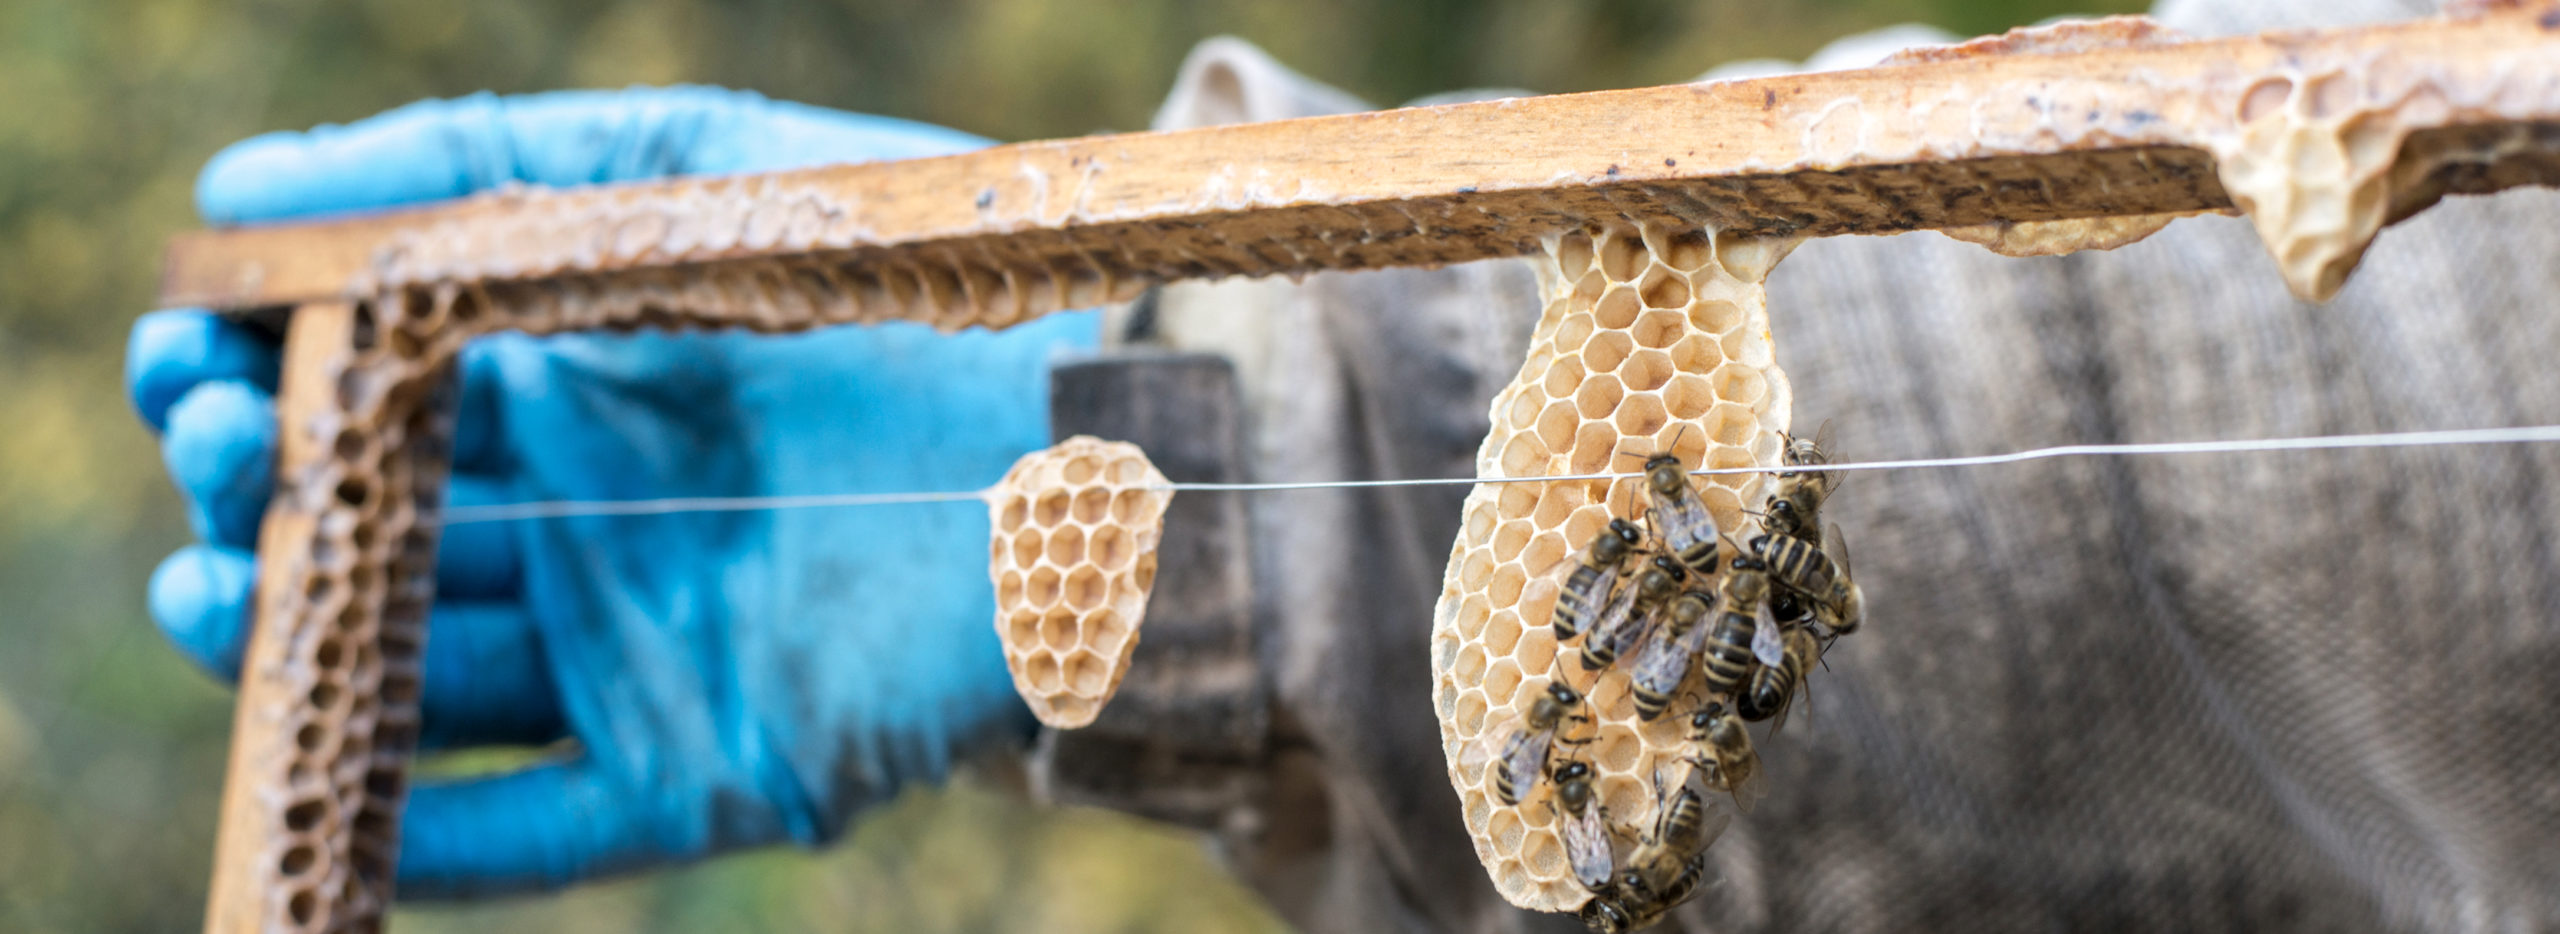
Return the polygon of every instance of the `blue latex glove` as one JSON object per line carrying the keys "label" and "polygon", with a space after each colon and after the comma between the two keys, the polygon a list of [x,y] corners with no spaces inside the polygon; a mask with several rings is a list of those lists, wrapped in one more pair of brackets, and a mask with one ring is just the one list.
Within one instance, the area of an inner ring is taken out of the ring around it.
{"label": "blue latex glove", "polygon": [[[443,537],[425,666],[423,742],[436,747],[578,739],[575,756],[503,776],[417,786],[411,794],[398,871],[403,894],[437,896],[540,888],[778,840],[822,841],[909,781],[937,779],[973,742],[1023,736],[1032,722],[1012,693],[993,630],[983,508],[964,503],[800,511],[570,519],[454,526]],[[466,349],[451,504],[538,500],[978,488],[997,479],[1019,454],[1046,444],[1046,361],[1097,341],[1097,317],[1073,312],[997,333],[937,334],[922,326],[845,327],[780,338],[747,334],[495,336]],[[955,152],[985,144],[965,134],[902,121],[837,113],[709,88],[673,88],[424,102],[345,127],[251,138],[215,156],[198,181],[199,210],[211,223],[234,224],[455,197],[508,182],[566,185]],[[222,677],[235,677],[245,643],[255,532],[271,486],[277,347],[253,331],[196,310],[147,314],[133,330],[127,363],[134,403],[155,430],[202,541],[168,558],[151,580],[151,612],[179,648]]]}

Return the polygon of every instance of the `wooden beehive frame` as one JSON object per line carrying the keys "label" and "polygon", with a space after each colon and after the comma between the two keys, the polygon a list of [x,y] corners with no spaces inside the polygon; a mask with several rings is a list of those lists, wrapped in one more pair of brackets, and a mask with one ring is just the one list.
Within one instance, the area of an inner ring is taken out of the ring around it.
{"label": "wooden beehive frame", "polygon": [[[929,159],[564,191],[513,191],[372,217],[181,235],[170,250],[159,302],[246,312],[289,308],[276,495],[261,534],[256,628],[241,679],[208,931],[375,929],[387,910],[406,767],[417,734],[419,669],[450,428],[444,399],[455,352],[480,333],[671,325],[741,326],[776,331],[895,319],[995,328],[1188,278],[1439,264],[1529,253],[1560,233],[1653,225],[1785,238],[1951,228],[2033,252],[2043,222],[2248,210],[2298,293],[2331,293],[2377,229],[2452,194],[2560,181],[2560,8],[2349,30],[2185,42],[2136,22],[1997,38],[1866,70],[1476,103],[1186,131],[1029,143]],[[2074,234],[2050,250],[2105,242]]]}

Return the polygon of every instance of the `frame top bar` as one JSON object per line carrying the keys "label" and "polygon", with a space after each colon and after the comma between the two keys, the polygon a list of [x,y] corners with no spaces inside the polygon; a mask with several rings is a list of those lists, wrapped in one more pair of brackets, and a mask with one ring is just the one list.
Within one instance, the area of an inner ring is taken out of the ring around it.
{"label": "frame top bar", "polygon": [[[159,304],[244,309],[361,297],[387,287],[596,276],[744,259],[822,257],[854,267],[933,268],[958,278],[1020,271],[1150,281],[1458,262],[1533,251],[1541,238],[1569,229],[1660,219],[1753,235],[1808,236],[2233,209],[2226,163],[2268,119],[2288,119],[2349,144],[2360,126],[2384,120],[2405,146],[2491,129],[2560,124],[2560,7],[2346,30],[2187,41],[2142,19],[2120,18],[1917,51],[1871,69],[1446,105],[1191,130],[1021,143],[943,157],[573,189],[519,189],[375,215],[180,234],[169,247]],[[2525,133],[2532,158],[2395,193],[2394,219],[2445,193],[2551,181],[2549,134]]]}

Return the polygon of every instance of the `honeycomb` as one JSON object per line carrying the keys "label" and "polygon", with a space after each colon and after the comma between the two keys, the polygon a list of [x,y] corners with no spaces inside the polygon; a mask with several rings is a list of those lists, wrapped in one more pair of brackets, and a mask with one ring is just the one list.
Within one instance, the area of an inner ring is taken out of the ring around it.
{"label": "honeycomb", "polygon": [[1119,687],[1136,644],[1147,598],[1155,576],[1164,513],[1172,496],[1166,480],[1135,445],[1077,436],[1022,457],[988,493],[991,527],[989,569],[997,595],[996,626],[1017,691],[1043,723],[1058,729],[1089,725]]}
{"label": "honeycomb", "polygon": [[[1645,454],[1668,449],[1691,467],[1775,466],[1791,409],[1791,389],[1775,360],[1766,309],[1765,276],[1795,243],[1649,225],[1548,238],[1538,269],[1545,306],[1523,368],[1492,403],[1490,431],[1477,459],[1479,477],[1634,472]],[[1432,642],[1433,695],[1451,778],[1480,858],[1503,896],[1517,906],[1542,911],[1572,911],[1589,897],[1571,875],[1555,813],[1533,800],[1515,808],[1500,804],[1485,773],[1460,767],[1470,748],[1507,729],[1559,672],[1585,691],[1599,722],[1568,728],[1594,738],[1579,754],[1590,762],[1609,821],[1632,832],[1651,825],[1655,767],[1674,775],[1685,744],[1679,716],[1639,725],[1621,665],[1592,681],[1573,661],[1560,662],[1549,620],[1565,562],[1615,515],[1640,516],[1645,502],[1637,478],[1477,485],[1469,495],[1435,612]],[[1698,490],[1725,531],[1741,527],[1744,504],[1759,502],[1764,474],[1703,477]]]}

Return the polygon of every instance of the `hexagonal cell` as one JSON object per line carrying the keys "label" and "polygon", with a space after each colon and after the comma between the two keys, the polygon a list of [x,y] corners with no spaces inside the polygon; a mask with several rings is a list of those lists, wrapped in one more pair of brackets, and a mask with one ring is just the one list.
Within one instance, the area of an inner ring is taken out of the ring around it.
{"label": "hexagonal cell", "polygon": [[1507,416],[1496,420],[1502,424],[1517,427],[1533,423],[1539,407],[1545,400],[1538,393],[1524,392],[1515,395],[1510,404]]}
{"label": "hexagonal cell", "polygon": [[1598,269],[1581,277],[1574,283],[1572,295],[1575,301],[1584,307],[1588,307],[1610,283]]}
{"label": "hexagonal cell", "polygon": [[1556,351],[1569,353],[1586,343],[1597,327],[1587,310],[1563,315],[1549,344]]}
{"label": "hexagonal cell", "polygon": [[1688,305],[1691,297],[1690,285],[1687,278],[1661,266],[1655,266],[1646,272],[1639,286],[1644,306],[1657,309],[1678,309]]}
{"label": "hexagonal cell", "polygon": [[1032,518],[1035,524],[1044,528],[1053,528],[1060,524],[1069,513],[1070,503],[1070,495],[1064,490],[1052,489],[1041,493],[1034,505]]}
{"label": "hexagonal cell", "polygon": [[1625,328],[1634,322],[1640,309],[1640,301],[1635,289],[1625,286],[1615,286],[1603,292],[1593,307],[1593,321],[1599,328],[1612,330]]}
{"label": "hexagonal cell", "polygon": [[1531,538],[1534,530],[1530,523],[1515,520],[1501,524],[1493,535],[1493,554],[1497,560],[1507,562],[1516,559]]}
{"label": "hexagonal cell", "polygon": [[1081,634],[1077,614],[1065,608],[1051,609],[1040,619],[1041,642],[1054,651],[1063,652],[1073,648],[1079,643]]}
{"label": "hexagonal cell", "polygon": [[1741,514],[1742,502],[1734,490],[1721,485],[1712,485],[1701,488],[1698,493],[1702,502],[1716,515],[1720,524],[1729,527],[1739,526],[1738,518]]}
{"label": "hexagonal cell", "polygon": [[1129,579],[1141,595],[1150,590],[1157,568],[1157,561],[1154,554],[1150,553],[1141,557],[1132,571]]}
{"label": "hexagonal cell", "polygon": [[1600,798],[1605,808],[1614,815],[1627,816],[1642,814],[1649,816],[1654,804],[1654,797],[1646,788],[1648,781],[1626,774],[1604,776],[1599,783]]}
{"label": "hexagonal cell", "polygon": [[1130,486],[1149,482],[1149,465],[1142,460],[1134,458],[1124,458],[1114,462],[1110,469],[1110,482],[1116,485]]}
{"label": "hexagonal cell", "polygon": [[1527,581],[1527,573],[1518,562],[1503,562],[1496,565],[1492,579],[1488,586],[1488,594],[1496,603],[1508,605],[1516,604]]}
{"label": "hexagonal cell", "polygon": [[1541,878],[1553,878],[1565,871],[1565,861],[1559,839],[1553,833],[1539,833],[1526,838],[1521,854],[1521,859],[1525,869],[1533,876]]}
{"label": "hexagonal cell", "polygon": [[1087,646],[1097,652],[1110,656],[1117,657],[1133,630],[1128,620],[1110,608],[1106,607],[1094,611],[1087,615],[1083,622]]}
{"label": "hexagonal cell", "polygon": [[1521,432],[1512,436],[1502,449],[1500,461],[1504,476],[1539,476],[1545,473],[1544,467],[1549,455],[1547,447],[1535,433]]}
{"label": "hexagonal cell", "polygon": [[1065,485],[1074,486],[1081,486],[1091,483],[1101,474],[1102,466],[1100,460],[1095,457],[1087,455],[1074,457],[1067,460],[1062,469],[1062,478]]}
{"label": "hexagonal cell", "polygon": [[1110,513],[1114,521],[1126,525],[1139,525],[1146,524],[1146,514],[1149,508],[1147,491],[1135,489],[1127,489],[1114,494]]}
{"label": "hexagonal cell", "polygon": [[1608,421],[1593,420],[1585,423],[1577,432],[1569,467],[1575,473],[1596,473],[1608,470],[1617,455],[1615,445],[1621,436]]}
{"label": "hexagonal cell", "polygon": [[1602,331],[1594,334],[1579,349],[1585,367],[1593,374],[1614,371],[1634,348],[1634,341],[1631,335],[1622,331]]}
{"label": "hexagonal cell", "polygon": [[1035,645],[1039,637],[1039,615],[1037,611],[1026,608],[1015,610],[1006,615],[1004,641],[1008,647],[1020,648]]}
{"label": "hexagonal cell", "polygon": [[[1585,505],[1588,500],[1580,489],[1574,484],[1534,484],[1542,489],[1531,521],[1539,528],[1552,528],[1560,524],[1576,510]],[[1518,486],[1534,486],[1529,483]]]}
{"label": "hexagonal cell", "polygon": [[1062,668],[1056,656],[1050,653],[1043,652],[1032,655],[1024,667],[1025,675],[1034,690],[1047,694],[1052,694],[1060,690],[1063,683]]}
{"label": "hexagonal cell", "polygon": [[1067,656],[1064,665],[1064,677],[1071,690],[1080,695],[1091,696],[1099,695],[1107,688],[1112,665],[1104,659],[1089,651],[1079,651]]}
{"label": "hexagonal cell", "polygon": [[1616,411],[1615,426],[1622,435],[1633,437],[1650,437],[1659,433],[1671,420],[1660,398],[1652,392],[1628,395]]}
{"label": "hexagonal cell", "polygon": [[1663,391],[1662,396],[1666,407],[1674,419],[1694,420],[1703,416],[1716,401],[1716,395],[1707,378],[1689,374],[1683,374],[1671,380]]}
{"label": "hexagonal cell", "polygon": [[1736,469],[1755,466],[1758,462],[1748,449],[1729,446],[1718,446],[1710,451],[1705,467],[1713,469]]}
{"label": "hexagonal cell", "polygon": [[1040,567],[1033,570],[1028,577],[1025,591],[1026,603],[1032,606],[1046,608],[1054,605],[1059,599],[1062,589],[1061,575],[1055,568]]}
{"label": "hexagonal cell", "polygon": [[1599,739],[1592,743],[1588,751],[1593,759],[1600,765],[1611,770],[1624,771],[1632,768],[1643,749],[1643,742],[1626,724],[1631,718],[1620,718],[1604,725]]}
{"label": "hexagonal cell", "polygon": [[1669,429],[1670,441],[1667,448],[1681,463],[1693,468],[1705,461],[1710,442],[1702,426],[1681,431],[1681,426],[1675,426]]}
{"label": "hexagonal cell", "polygon": [[1583,421],[1571,402],[1557,401],[1549,404],[1536,420],[1536,432],[1551,452],[1564,453],[1572,451],[1576,441],[1574,432]]}
{"label": "hexagonal cell", "polygon": [[[1579,356],[1566,355],[1559,357],[1547,367],[1538,386],[1544,390],[1543,395],[1548,398],[1562,398],[1571,396],[1585,377],[1587,372]],[[1522,397],[1532,397],[1527,392]]]}
{"label": "hexagonal cell", "polygon": [[1696,271],[1706,266],[1714,260],[1711,240],[1703,234],[1695,231],[1685,231],[1665,238],[1653,247],[1656,257],[1673,268],[1686,272]]}
{"label": "hexagonal cell", "polygon": [[1467,555],[1461,567],[1460,578],[1462,586],[1471,591],[1481,591],[1491,574],[1494,560],[1486,549],[1475,549]]}
{"label": "hexagonal cell", "polygon": [[1511,656],[1522,633],[1522,626],[1516,613],[1507,609],[1496,612],[1489,620],[1484,634],[1484,646],[1487,652],[1495,656]]}
{"label": "hexagonal cell", "polygon": [[1515,808],[1504,808],[1495,812],[1489,819],[1487,830],[1497,852],[1508,855],[1517,853],[1525,837],[1525,826]]}
{"label": "hexagonal cell", "polygon": [[1510,704],[1523,679],[1520,669],[1512,660],[1496,656],[1491,658],[1481,684],[1489,702],[1499,705]]}
{"label": "hexagonal cell", "polygon": [[1094,530],[1088,544],[1088,555],[1093,564],[1105,570],[1116,571],[1126,566],[1136,549],[1125,531],[1118,525],[1106,525]]}
{"label": "hexagonal cell", "polygon": [[1670,354],[1662,350],[1646,349],[1632,353],[1616,373],[1624,385],[1629,391],[1647,391],[1659,389],[1674,378],[1677,372]]}
{"label": "hexagonal cell", "polygon": [[1095,567],[1081,566],[1070,572],[1065,580],[1063,596],[1067,605],[1080,612],[1091,610],[1103,602],[1109,591],[1106,579]]}
{"label": "hexagonal cell", "polygon": [[1725,357],[1754,368],[1765,368],[1772,364],[1770,342],[1764,338],[1766,333],[1754,333],[1747,327],[1721,337],[1719,345]]}
{"label": "hexagonal cell", "polygon": [[1455,623],[1456,629],[1463,639],[1478,639],[1485,623],[1490,618],[1491,610],[1489,602],[1481,593],[1469,595],[1461,602]]}
{"label": "hexagonal cell", "polygon": [[1028,503],[1020,497],[1015,497],[1008,500],[997,524],[998,531],[1005,533],[1011,533],[1020,529],[1028,513]]}
{"label": "hexagonal cell", "polygon": [[1706,373],[1725,360],[1721,344],[1716,337],[1700,333],[1693,333],[1674,344],[1670,351],[1674,365],[1681,373]]}
{"label": "hexagonal cell", "polygon": [[1703,423],[1708,440],[1716,444],[1746,447],[1760,431],[1757,416],[1744,406],[1721,402],[1711,408]]}
{"label": "hexagonal cell", "polygon": [[1028,569],[1037,564],[1043,548],[1043,540],[1040,532],[1035,529],[1027,529],[1015,535],[1012,544],[1012,557],[1017,568]]}
{"label": "hexagonal cell", "polygon": [[[1528,627],[1514,652],[1514,658],[1525,670],[1552,671],[1558,646],[1554,639],[1552,629],[1541,624]],[[1549,593],[1546,602],[1522,602],[1522,614],[1528,619],[1544,621],[1551,619],[1553,594]]]}
{"label": "hexagonal cell", "polygon": [[1481,681],[1486,665],[1487,656],[1483,648],[1477,645],[1467,645],[1460,648],[1452,665],[1451,676],[1462,684],[1474,684]]}
{"label": "hexagonal cell", "polygon": [[[1454,703],[1453,715],[1462,735],[1474,736],[1482,733],[1489,708],[1482,691],[1470,690],[1458,695]],[[1482,659],[1480,652],[1476,659],[1477,671],[1481,670]],[[1466,657],[1461,653],[1461,661]]]}
{"label": "hexagonal cell", "polygon": [[1083,560],[1085,540],[1082,528],[1071,525],[1063,525],[1048,534],[1046,553],[1051,562],[1063,567],[1077,564]]}
{"label": "hexagonal cell", "polygon": [[1625,282],[1634,280],[1649,263],[1649,254],[1643,249],[1640,238],[1631,235],[1612,233],[1599,238],[1596,244],[1600,271],[1612,281]]}
{"label": "hexagonal cell", "polygon": [[1699,302],[1688,308],[1687,316],[1691,325],[1700,330],[1719,337],[1736,332],[1746,319],[1745,310],[1735,302],[1722,299],[1707,299]]}
{"label": "hexagonal cell", "polygon": [[1097,700],[1076,694],[1058,694],[1048,699],[1048,703],[1058,720],[1069,723],[1086,722],[1091,719]]}
{"label": "hexagonal cell", "polygon": [[1074,497],[1071,513],[1078,522],[1090,525],[1103,521],[1108,515],[1111,495],[1109,491],[1097,486],[1079,491]]}
{"label": "hexagonal cell", "polygon": [[1549,532],[1535,536],[1524,550],[1520,563],[1523,569],[1533,577],[1547,574],[1567,559],[1570,553],[1569,541],[1560,534]]}
{"label": "hexagonal cell", "polygon": [[1552,256],[1563,281],[1570,281],[1586,273],[1591,267],[1593,259],[1593,245],[1587,236],[1580,234],[1572,234],[1560,238],[1553,251]]}
{"label": "hexagonal cell", "polygon": [[1606,528],[1609,521],[1613,516],[1606,506],[1578,509],[1569,515],[1562,524],[1560,532],[1563,541],[1575,549],[1586,548]]}
{"label": "hexagonal cell", "polygon": [[2293,84],[2289,79],[2282,77],[2270,77],[2253,84],[2239,99],[2236,115],[2240,123],[2249,123],[2280,111],[2292,94]]}

